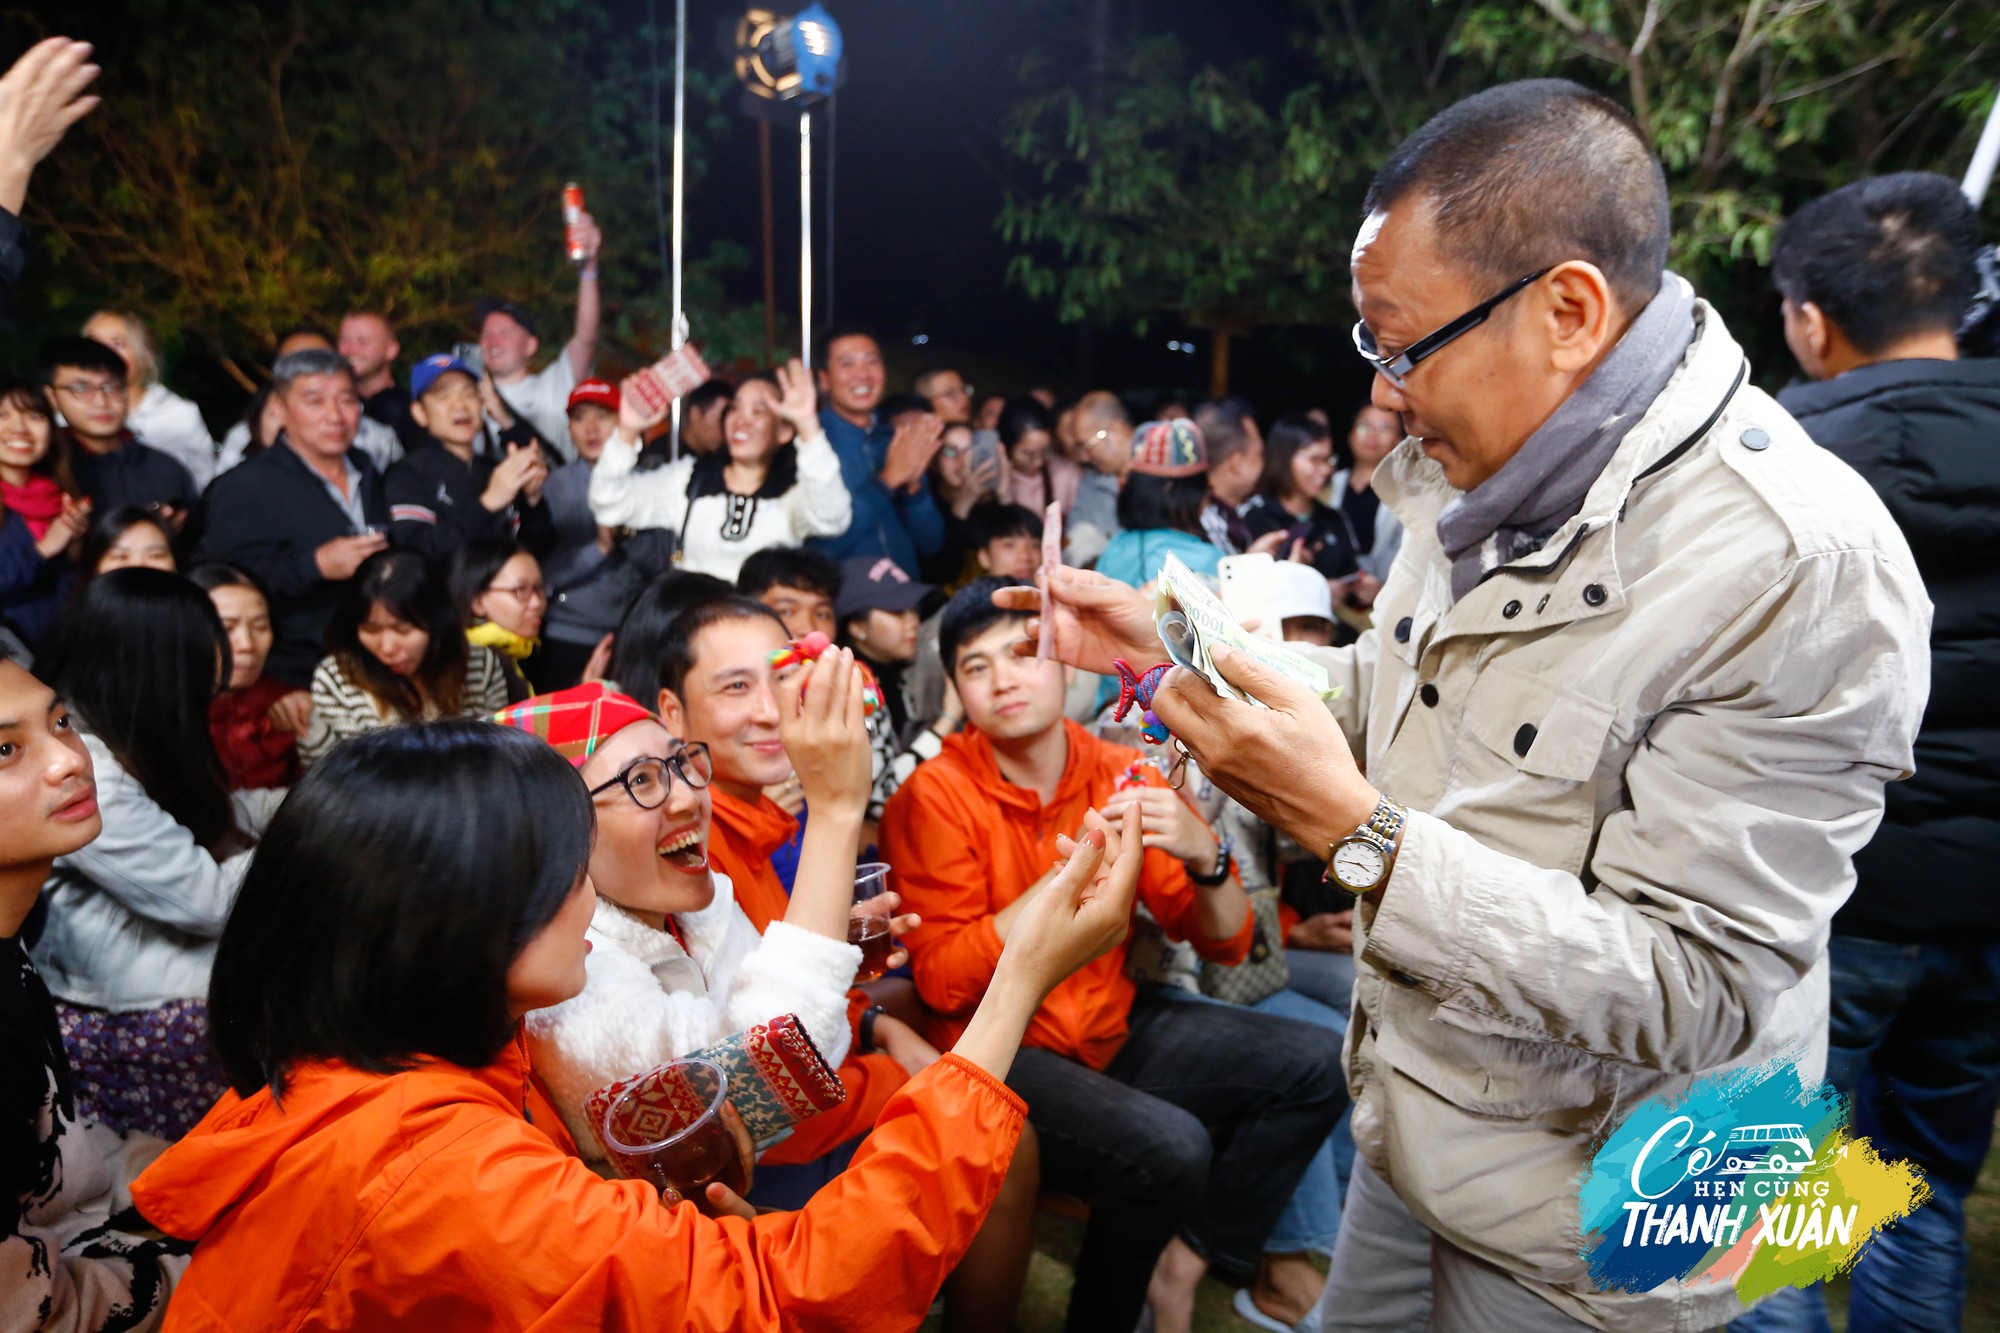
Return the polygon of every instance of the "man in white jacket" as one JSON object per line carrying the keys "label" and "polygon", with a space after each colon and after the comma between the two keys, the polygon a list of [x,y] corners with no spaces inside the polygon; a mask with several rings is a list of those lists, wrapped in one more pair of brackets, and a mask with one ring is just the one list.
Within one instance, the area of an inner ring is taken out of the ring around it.
{"label": "man in white jacket", "polygon": [[[1731,1286],[1670,1280],[1643,1292],[1599,1290],[1585,1265],[1577,1188],[1598,1142],[1645,1101],[1681,1095],[1700,1075],[1782,1059],[1816,1083],[1826,1057],[1828,922],[1854,885],[1851,858],[1881,819],[1884,783],[1907,774],[1928,684],[1929,605],[1907,545],[1872,491],[1758,390],[1716,313],[1664,267],[1668,235],[1665,178],[1639,130],[1613,102],[1554,79],[1496,87],[1444,111],[1397,150],[1372,186],[1353,259],[1357,347],[1375,368],[1374,402],[1400,416],[1407,436],[1375,478],[1407,534],[1375,609],[1375,628],[1344,650],[1308,650],[1339,690],[1328,700],[1235,654],[1217,661],[1222,676],[1270,707],[1224,698],[1193,672],[1174,671],[1152,709],[1222,789],[1329,862],[1332,877],[1359,894],[1348,1067],[1358,1161],[1320,1316],[1325,1329],[1707,1330],[1742,1312]],[[1148,604],[1087,574],[1065,570],[1054,586],[1059,652],[1088,669],[1160,658]]]}

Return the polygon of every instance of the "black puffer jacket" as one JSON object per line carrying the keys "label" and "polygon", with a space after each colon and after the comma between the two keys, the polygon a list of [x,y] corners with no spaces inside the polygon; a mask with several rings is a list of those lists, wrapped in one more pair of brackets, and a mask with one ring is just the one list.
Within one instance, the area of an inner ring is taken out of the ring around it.
{"label": "black puffer jacket", "polygon": [[1844,933],[1899,940],[1975,943],[2000,934],[2000,359],[1960,361],[1901,360],[1859,368],[1828,381],[1788,388],[1779,399],[1817,441],[1859,470],[1877,491],[1909,540],[1936,609],[1932,635],[1932,690],[1916,748],[1917,771],[1910,780],[1888,786],[1885,823],[1856,860],[1858,888],[1834,923]]}

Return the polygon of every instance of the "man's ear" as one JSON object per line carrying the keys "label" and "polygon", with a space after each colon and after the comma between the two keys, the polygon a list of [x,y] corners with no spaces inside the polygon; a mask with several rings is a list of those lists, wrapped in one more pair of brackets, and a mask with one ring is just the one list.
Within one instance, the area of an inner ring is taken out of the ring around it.
{"label": "man's ear", "polygon": [[1805,301],[1796,306],[1807,348],[1815,359],[1823,362],[1831,350],[1834,326],[1823,310],[1816,303]]}
{"label": "man's ear", "polygon": [[1596,266],[1585,261],[1568,261],[1553,268],[1543,281],[1548,295],[1543,299],[1548,331],[1550,364],[1555,370],[1573,373],[1589,368],[1620,332],[1615,326],[1618,313],[1608,280]]}
{"label": "man's ear", "polygon": [[671,689],[662,688],[659,692],[657,703],[657,711],[662,721],[670,731],[683,740],[687,739],[685,729],[686,714],[682,703]]}
{"label": "man's ear", "polygon": [[395,361],[399,359],[401,351],[399,343],[392,338],[386,349],[386,354],[389,361],[392,365]]}
{"label": "man's ear", "polygon": [[828,373],[824,368],[814,370],[817,389],[820,396],[824,398],[830,394],[830,383]]}
{"label": "man's ear", "polygon": [[421,397],[412,398],[410,405],[410,413],[413,420],[421,427],[428,430],[429,425],[428,414]]}
{"label": "man's ear", "polygon": [[986,548],[982,546],[974,551],[976,564],[983,575],[992,575],[993,568],[986,553]]}
{"label": "man's ear", "polygon": [[525,343],[524,361],[532,362],[539,350],[539,338],[534,335],[529,335]]}

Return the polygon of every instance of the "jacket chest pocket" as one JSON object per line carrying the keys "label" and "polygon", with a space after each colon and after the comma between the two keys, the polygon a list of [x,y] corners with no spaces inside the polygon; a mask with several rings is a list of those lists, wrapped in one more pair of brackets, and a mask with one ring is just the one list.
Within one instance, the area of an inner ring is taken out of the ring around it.
{"label": "jacket chest pocket", "polygon": [[1597,777],[1617,711],[1610,705],[1501,660],[1482,667],[1467,695],[1447,793],[1434,812],[1493,846],[1548,868],[1580,873],[1596,820]]}

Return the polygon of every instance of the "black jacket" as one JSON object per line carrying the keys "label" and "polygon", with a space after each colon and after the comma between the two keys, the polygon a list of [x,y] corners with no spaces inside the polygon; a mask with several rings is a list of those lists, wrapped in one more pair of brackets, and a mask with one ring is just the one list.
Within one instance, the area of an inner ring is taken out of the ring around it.
{"label": "black jacket", "polygon": [[[204,496],[205,525],[199,557],[234,564],[256,575],[270,591],[275,643],[266,668],[271,675],[302,688],[309,688],[314,667],[324,654],[324,635],[344,584],[324,579],[315,561],[316,548],[337,537],[358,535],[349,516],[327,491],[326,484],[280,436],[278,443],[218,477]],[[389,520],[381,476],[367,455],[354,448],[347,455],[359,472],[363,510],[371,527],[386,528]]]}
{"label": "black jacket", "polygon": [[[385,478],[385,492],[390,508],[390,536],[396,546],[415,549],[442,566],[454,552],[473,540],[489,538],[518,540],[539,557],[553,544],[555,533],[545,501],[527,505],[518,498],[501,512],[488,511],[479,501],[498,460],[479,453],[467,464],[434,439],[391,466]],[[513,428],[501,436],[504,445],[534,443],[537,438],[529,427],[518,436]]]}
{"label": "black jacket", "polygon": [[1779,397],[1815,440],[1855,467],[1874,486],[1909,541],[1934,606],[1931,695],[1916,745],[1917,770],[1911,779],[1888,786],[1886,816],[1875,838],[1855,859],[1860,884],[1834,923],[1844,933],[1896,940],[1965,943],[2000,935],[2000,692],[1993,673],[2000,660],[2000,359],[1960,361],[1900,360],[1859,368],[1824,382],[1794,386]]}
{"label": "black jacket", "polygon": [[186,514],[194,505],[200,492],[187,468],[172,456],[142,444],[127,431],[122,447],[108,454],[95,454],[71,436],[67,443],[72,469],[78,484],[99,514],[126,505],[147,509],[164,503]]}

